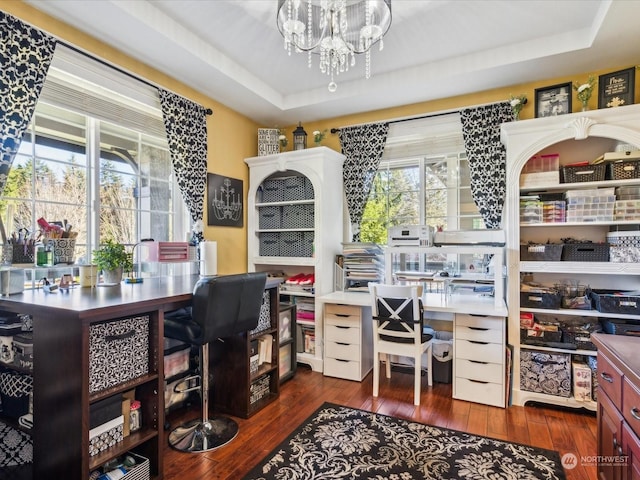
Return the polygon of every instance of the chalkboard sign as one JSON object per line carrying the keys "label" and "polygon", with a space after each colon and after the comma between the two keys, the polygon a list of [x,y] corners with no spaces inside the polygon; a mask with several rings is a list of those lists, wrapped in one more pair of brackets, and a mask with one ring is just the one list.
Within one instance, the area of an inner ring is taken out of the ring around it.
{"label": "chalkboard sign", "polygon": [[608,108],[634,104],[635,67],[599,76],[599,87],[598,108]]}

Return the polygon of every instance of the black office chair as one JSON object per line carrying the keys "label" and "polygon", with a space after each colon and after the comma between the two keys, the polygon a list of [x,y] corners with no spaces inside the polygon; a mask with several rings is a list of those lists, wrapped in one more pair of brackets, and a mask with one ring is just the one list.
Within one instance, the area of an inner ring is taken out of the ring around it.
{"label": "black office chair", "polygon": [[210,416],[208,411],[209,379],[209,343],[221,339],[252,330],[257,327],[266,281],[266,273],[249,273],[243,274],[201,278],[194,287],[192,307],[166,313],[164,321],[165,336],[189,343],[200,347],[200,365],[202,409],[202,419],[195,419],[175,428],[169,435],[169,443],[172,447],[185,452],[203,452],[219,448],[234,439],[238,432],[238,424],[230,418],[218,415]]}

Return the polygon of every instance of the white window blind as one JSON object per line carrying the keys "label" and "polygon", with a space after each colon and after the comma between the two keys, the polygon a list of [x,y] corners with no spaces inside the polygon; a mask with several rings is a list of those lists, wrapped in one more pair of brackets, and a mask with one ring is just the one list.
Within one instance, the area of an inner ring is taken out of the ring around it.
{"label": "white window blind", "polygon": [[164,138],[166,137],[157,89],[140,81],[132,81],[132,77],[62,45],[58,44],[39,101],[48,104],[64,108],[102,120],[129,128],[136,131]]}

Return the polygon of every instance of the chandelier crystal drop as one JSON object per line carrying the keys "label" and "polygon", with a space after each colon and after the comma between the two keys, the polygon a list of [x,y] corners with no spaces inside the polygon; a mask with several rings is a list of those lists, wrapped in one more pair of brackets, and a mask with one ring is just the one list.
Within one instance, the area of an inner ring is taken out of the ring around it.
{"label": "chandelier crystal drop", "polygon": [[354,66],[356,61],[356,54],[365,54],[365,78],[371,78],[371,48],[378,42],[379,50],[383,50],[383,37],[387,32],[391,24],[391,0],[278,0],[277,21],[278,28],[284,39],[284,47],[290,56],[292,51],[308,53],[308,66],[312,66],[312,55],[318,55],[320,71],[330,76],[329,91],[334,92],[337,88],[334,77]]}

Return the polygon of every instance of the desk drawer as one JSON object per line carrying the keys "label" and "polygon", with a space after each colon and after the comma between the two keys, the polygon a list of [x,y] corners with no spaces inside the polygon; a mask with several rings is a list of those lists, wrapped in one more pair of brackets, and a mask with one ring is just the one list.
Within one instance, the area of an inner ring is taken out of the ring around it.
{"label": "desk drawer", "polygon": [[351,305],[338,304],[327,303],[325,306],[325,316],[329,316],[341,318],[348,317],[360,319],[361,310],[361,306]]}
{"label": "desk drawer", "polygon": [[454,381],[454,398],[493,406],[504,407],[504,389],[502,383],[488,383],[476,381],[464,378],[456,377]]}
{"label": "desk drawer", "polygon": [[456,370],[456,377],[474,380],[501,384],[504,380],[505,374],[503,365],[498,363],[492,363],[463,359],[457,359],[455,368]]}
{"label": "desk drawer", "polygon": [[622,413],[625,419],[636,435],[640,435],[640,392],[629,380],[625,375],[623,380]]}
{"label": "desk drawer", "polygon": [[505,353],[504,347],[500,344],[474,341],[463,339],[455,339],[454,343],[455,359],[464,359],[475,360],[492,363],[503,364]]}
{"label": "desk drawer", "polygon": [[458,325],[456,322],[455,335],[456,340],[460,339],[464,339],[483,342],[496,343],[502,343],[503,339],[502,329],[493,329],[486,327],[478,326]]}
{"label": "desk drawer", "polygon": [[491,316],[479,315],[463,314],[459,313],[455,315],[455,320],[456,326],[462,326],[479,327],[498,330],[501,331],[506,321],[505,317]]}
{"label": "desk drawer", "polygon": [[350,380],[361,381],[361,373],[360,362],[349,360],[340,360],[332,358],[325,358],[324,363],[324,375]]}
{"label": "desk drawer", "polygon": [[608,396],[614,404],[617,409],[622,409],[622,392],[623,388],[622,377],[622,372],[610,362],[607,356],[599,353],[597,358],[598,388],[603,390]]}
{"label": "desk drawer", "polygon": [[342,360],[348,360],[359,361],[360,355],[360,349],[358,344],[341,343],[333,341],[326,341],[325,346],[325,356],[330,358]]}
{"label": "desk drawer", "polygon": [[343,343],[360,345],[360,329],[353,326],[347,326],[330,324],[325,326],[325,335],[327,341],[333,341]]}

